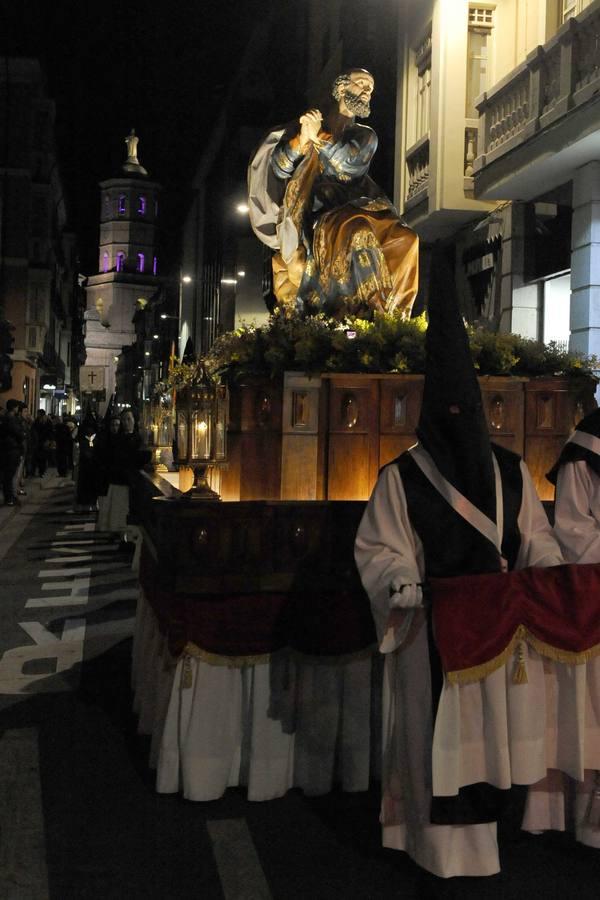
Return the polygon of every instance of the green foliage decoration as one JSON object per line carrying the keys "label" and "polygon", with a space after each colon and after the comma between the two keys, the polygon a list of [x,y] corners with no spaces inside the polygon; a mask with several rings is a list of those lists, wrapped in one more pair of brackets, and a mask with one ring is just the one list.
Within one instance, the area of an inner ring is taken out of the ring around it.
{"label": "green foliage decoration", "polygon": [[[420,374],[425,370],[425,337],[427,326],[426,314],[408,320],[397,314],[376,314],[372,322],[350,317],[340,322],[320,314],[308,317],[276,311],[265,325],[243,324],[238,328],[219,337],[204,360],[209,373],[232,384],[253,376],[280,379],[285,371],[300,371],[312,375],[328,372]],[[553,342],[547,345],[513,334],[497,333],[481,327],[466,326],[474,364],[479,375],[547,376],[558,375],[573,377],[593,376],[600,363],[595,357],[585,357],[562,350]]]}

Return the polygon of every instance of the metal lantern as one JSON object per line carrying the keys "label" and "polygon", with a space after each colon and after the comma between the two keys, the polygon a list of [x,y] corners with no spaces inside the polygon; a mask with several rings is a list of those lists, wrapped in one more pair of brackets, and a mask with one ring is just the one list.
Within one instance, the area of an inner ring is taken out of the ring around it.
{"label": "metal lantern", "polygon": [[219,499],[219,495],[208,486],[207,475],[209,468],[226,464],[227,411],[228,401],[226,386],[215,382],[207,373],[205,367],[200,365],[198,380],[184,389],[178,390],[176,405],[177,451],[178,463],[194,469],[194,483],[187,495],[200,499]]}

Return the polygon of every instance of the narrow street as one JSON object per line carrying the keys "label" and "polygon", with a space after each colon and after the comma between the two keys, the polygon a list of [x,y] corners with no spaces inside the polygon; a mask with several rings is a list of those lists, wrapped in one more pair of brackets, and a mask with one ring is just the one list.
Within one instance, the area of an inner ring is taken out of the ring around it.
{"label": "narrow street", "polygon": [[[200,897],[204,900],[273,900],[417,898],[417,869],[404,855],[380,849],[377,784],[366,794],[336,794],[310,799],[297,790],[269,803],[248,803],[243,790],[230,789],[220,801],[201,804],[155,793],[152,773],[147,767],[148,739],[138,736],[131,708],[129,669],[137,586],[128,555],[106,534],[95,531],[95,514],[74,514],[73,484],[51,477],[28,485],[28,496],[16,512],[0,508],[0,899],[7,900],[55,900]],[[575,845],[570,838],[555,833],[541,838],[523,837],[505,847],[503,876],[468,897],[595,899],[600,878],[598,854]]]}

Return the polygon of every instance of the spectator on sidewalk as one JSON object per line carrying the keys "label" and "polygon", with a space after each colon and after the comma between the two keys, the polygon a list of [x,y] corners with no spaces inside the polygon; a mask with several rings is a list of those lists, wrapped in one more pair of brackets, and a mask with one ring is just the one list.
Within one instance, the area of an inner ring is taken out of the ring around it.
{"label": "spectator on sidewalk", "polygon": [[6,409],[0,418],[0,466],[2,473],[2,483],[5,506],[14,506],[17,502],[14,489],[14,481],[24,449],[23,427],[18,415],[19,401],[15,399],[9,399],[6,403]]}
{"label": "spectator on sidewalk", "polygon": [[122,542],[127,542],[127,520],[129,509],[129,487],[131,476],[151,459],[151,453],[144,449],[142,440],[137,429],[134,415],[131,409],[123,411],[120,418],[121,426],[120,432],[112,438],[108,460],[108,491],[98,519],[97,530],[119,532]]}
{"label": "spectator on sidewalk", "polygon": [[33,418],[26,404],[21,402],[20,407],[20,415],[24,433],[24,453],[22,475],[23,480],[30,477],[31,471],[32,432]]}
{"label": "spectator on sidewalk", "polygon": [[72,430],[69,426],[73,424],[65,417],[55,425],[54,431],[56,446],[56,458],[57,472],[60,477],[66,477],[72,469],[73,465],[73,447]]}
{"label": "spectator on sidewalk", "polygon": [[49,454],[53,437],[53,428],[52,423],[44,409],[39,409],[31,430],[34,436],[35,446],[35,450],[33,474],[38,474],[43,478],[47,470]]}
{"label": "spectator on sidewalk", "polygon": [[100,428],[97,418],[89,407],[78,429],[78,471],[76,497],[76,503],[78,508],[89,511],[96,509],[97,497],[95,464],[93,456],[94,450],[94,443]]}

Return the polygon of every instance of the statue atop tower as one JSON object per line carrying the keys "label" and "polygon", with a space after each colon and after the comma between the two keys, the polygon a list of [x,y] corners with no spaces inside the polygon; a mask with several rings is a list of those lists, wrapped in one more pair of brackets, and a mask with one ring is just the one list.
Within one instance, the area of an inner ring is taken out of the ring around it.
{"label": "statue atop tower", "polygon": [[130,134],[125,139],[125,143],[127,147],[127,158],[122,167],[123,171],[130,174],[135,174],[147,176],[148,172],[139,162],[137,154],[137,148],[139,139],[132,127]]}

